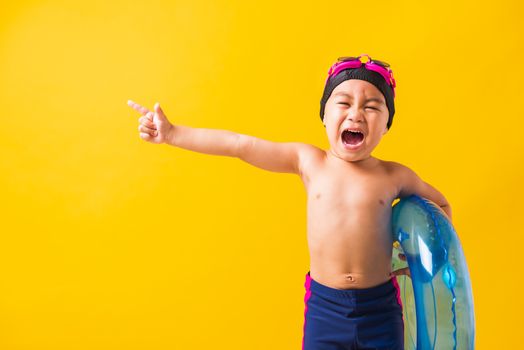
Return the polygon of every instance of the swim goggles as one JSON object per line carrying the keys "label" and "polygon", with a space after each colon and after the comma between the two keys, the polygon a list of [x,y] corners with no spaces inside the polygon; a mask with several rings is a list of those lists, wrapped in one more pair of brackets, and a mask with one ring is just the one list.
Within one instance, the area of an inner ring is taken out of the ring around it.
{"label": "swim goggles", "polygon": [[360,57],[364,56],[368,57],[368,61],[364,65],[366,69],[374,71],[380,74],[392,88],[393,92],[393,97],[395,97],[395,91],[396,83],[393,77],[393,71],[389,67],[391,66],[387,63],[382,61],[376,60],[372,60],[370,56],[366,54],[362,54],[357,57],[339,57],[336,63],[331,66],[328,72],[328,76],[326,79],[326,84],[331,76],[336,76],[341,70],[351,68],[357,68],[361,67],[363,63],[360,59]]}

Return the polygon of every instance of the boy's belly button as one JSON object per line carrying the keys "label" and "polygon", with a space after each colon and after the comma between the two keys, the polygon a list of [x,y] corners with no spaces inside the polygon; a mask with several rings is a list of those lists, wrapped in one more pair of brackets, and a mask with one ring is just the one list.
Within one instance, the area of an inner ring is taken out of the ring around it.
{"label": "boy's belly button", "polygon": [[351,283],[357,282],[356,281],[356,279],[354,275],[350,274],[346,274],[345,277],[346,281],[350,282]]}

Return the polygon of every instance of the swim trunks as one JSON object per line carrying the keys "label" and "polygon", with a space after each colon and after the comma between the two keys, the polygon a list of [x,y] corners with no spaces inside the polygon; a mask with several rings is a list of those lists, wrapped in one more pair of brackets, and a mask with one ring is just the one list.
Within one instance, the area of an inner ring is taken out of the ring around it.
{"label": "swim trunks", "polygon": [[305,305],[302,350],[341,350],[374,349],[404,350],[404,328],[403,311],[399,288],[396,276],[384,283],[370,288],[362,289],[335,289],[320,283],[312,279],[308,270],[305,285],[306,293],[304,299]]}

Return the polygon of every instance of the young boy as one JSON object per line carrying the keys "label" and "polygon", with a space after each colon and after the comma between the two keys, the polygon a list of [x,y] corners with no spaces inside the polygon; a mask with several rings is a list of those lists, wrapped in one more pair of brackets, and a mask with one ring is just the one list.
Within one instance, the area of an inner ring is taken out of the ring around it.
{"label": "young boy", "polygon": [[[415,193],[440,205],[451,219],[451,208],[443,195],[436,189],[419,178],[414,171],[399,163],[375,158],[371,153],[391,126],[394,113],[395,82],[387,62],[373,61],[368,55],[340,58],[329,70],[322,99],[320,113],[331,148],[326,151],[309,144],[295,142],[279,143],[225,130],[197,128],[171,124],[157,102],[153,112],[131,101],[127,103],[143,115],[139,120],[140,137],[146,141],[159,144],[164,143],[198,152],[235,157],[265,170],[297,174],[303,182],[307,193],[307,238],[310,255],[310,269],[306,275],[305,286],[306,290],[302,350],[369,349],[404,349],[404,327],[401,302],[396,275],[409,274],[408,268],[391,272],[392,246],[391,221],[392,201]],[[365,65],[359,60],[362,56],[369,57]]]}

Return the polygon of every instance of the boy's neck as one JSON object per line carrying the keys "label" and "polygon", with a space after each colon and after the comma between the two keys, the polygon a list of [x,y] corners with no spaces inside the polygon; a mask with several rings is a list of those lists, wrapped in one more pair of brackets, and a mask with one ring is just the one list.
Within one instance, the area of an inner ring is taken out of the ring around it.
{"label": "boy's neck", "polygon": [[359,166],[365,166],[376,163],[378,159],[369,154],[365,158],[354,160],[346,160],[342,158],[335,153],[334,153],[332,149],[330,149],[327,153],[327,157],[332,159],[336,162],[342,163],[345,164],[353,164]]}

